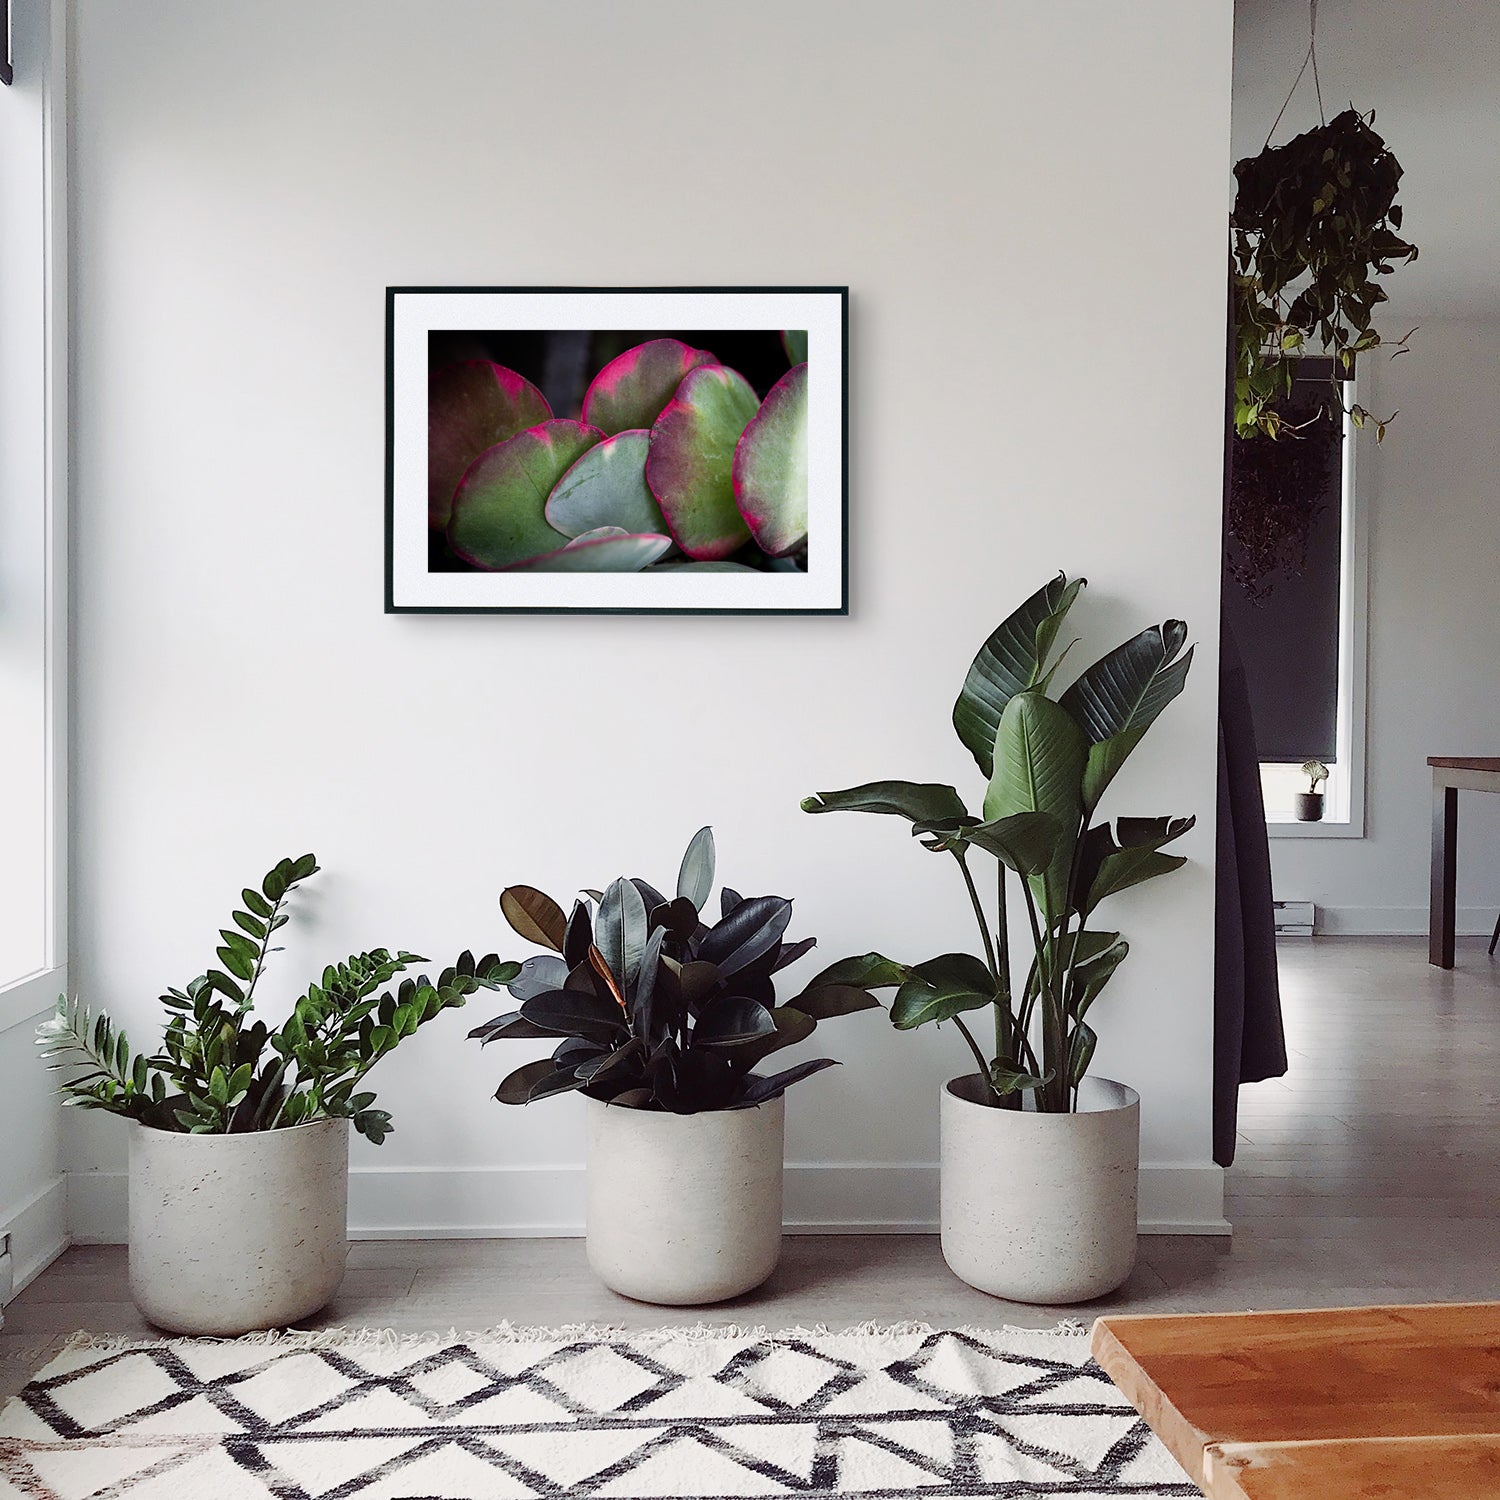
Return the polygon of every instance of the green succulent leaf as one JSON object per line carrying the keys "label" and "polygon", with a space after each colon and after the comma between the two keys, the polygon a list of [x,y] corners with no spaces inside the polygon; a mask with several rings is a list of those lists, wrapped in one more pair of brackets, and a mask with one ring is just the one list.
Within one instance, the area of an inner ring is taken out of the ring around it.
{"label": "green succulent leaf", "polygon": [[635,573],[643,570],[665,554],[672,545],[670,537],[656,534],[632,535],[616,528],[600,528],[581,535],[558,549],[513,563],[500,571],[509,572],[533,571],[575,573]]}
{"label": "green succulent leaf", "polygon": [[808,330],[782,330],[781,340],[789,362],[794,365],[806,363],[808,358]]}
{"label": "green succulent leaf", "polygon": [[691,370],[718,362],[707,350],[695,349],[673,338],[649,340],[626,351],[605,365],[594,378],[585,394],[582,412],[584,421],[611,435],[630,429],[650,429]]}
{"label": "green succulent leaf", "polygon": [[735,504],[759,547],[770,557],[783,557],[805,546],[808,534],[808,366],[799,363],[776,383],[740,437],[734,458],[732,476]]}
{"label": "green succulent leaf", "polygon": [[973,660],[953,710],[953,724],[958,735],[986,777],[992,776],[995,740],[1005,708],[1015,695],[1037,688],[1046,679],[1046,664],[1063,622],[1085,581],[1081,578],[1070,581],[1061,573],[1026,601],[992,633]]}
{"label": "green succulent leaf", "polygon": [[611,436],[586,451],[559,480],[546,501],[545,517],[549,525],[571,539],[603,527],[616,527],[626,533],[664,535],[668,531],[661,512],[645,481],[645,464],[650,442],[649,430],[626,430]]}

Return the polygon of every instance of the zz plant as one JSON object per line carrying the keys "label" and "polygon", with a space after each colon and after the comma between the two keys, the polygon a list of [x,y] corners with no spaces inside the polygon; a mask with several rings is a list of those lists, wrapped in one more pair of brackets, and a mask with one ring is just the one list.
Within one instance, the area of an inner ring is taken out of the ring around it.
{"label": "zz plant", "polygon": [[425,974],[387,989],[394,977],[427,960],[406,951],[369,950],[323,970],[275,1031],[253,1014],[274,934],[289,921],[288,900],[297,886],[320,869],[313,854],[278,862],[257,889],[247,887],[216,952],[221,965],[160,997],[170,1015],[159,1054],[137,1053],[105,1012],[92,1013],[75,998],[60,997],[55,1014],[38,1028],[37,1043],[50,1067],[70,1073],[59,1085],[66,1105],[110,1111],[155,1129],[198,1134],[226,1134],[286,1128],[329,1117],[348,1117],[356,1130],[378,1145],[393,1129],[388,1112],[374,1108],[375,1094],[360,1087],[371,1068],[418,1028],[480,988],[495,988],[514,972],[492,955],[477,962],[467,951],[433,983]]}
{"label": "zz plant", "polygon": [[515,1105],[575,1090],[617,1106],[685,1114],[749,1107],[780,1096],[789,1085],[836,1064],[829,1058],[810,1059],[768,1076],[752,1071],[766,1056],[810,1037],[820,1019],[877,1006],[877,999],[862,989],[820,980],[790,1002],[776,1004],[774,976],[816,945],[814,937],[785,942],[793,903],[779,896],[744,897],[727,886],[721,891],[719,920],[710,927],[701,916],[715,881],[713,832],[706,826],[692,838],[681,863],[675,897],[669,899],[642,879],[618,879],[604,891],[586,891],[567,917],[556,901],[530,886],[511,886],[500,897],[501,910],[518,935],[550,951],[507,967],[509,992],[521,1004],[469,1033],[483,1045],[501,1039],[562,1038],[550,1056],[521,1066],[505,1077],[494,1097]]}
{"label": "zz plant", "polygon": [[[1041,1111],[1069,1112],[1097,1042],[1087,1014],[1129,949],[1124,937],[1095,921],[1099,907],[1116,893],[1182,866],[1184,858],[1160,851],[1193,826],[1194,818],[1130,818],[1094,821],[1102,797],[1148,728],[1183,686],[1192,657],[1183,621],[1170,620],[1142,632],[1089,667],[1057,698],[1049,695],[1062,654],[1053,651],[1064,622],[1085,581],[1058,575],[996,629],[975,657],[953,710],[953,727],[987,781],[980,817],[972,814],[954,786],[887,780],[808,797],[801,806],[811,814],[849,810],[904,817],[925,848],[954,858],[978,926],[984,956],[954,951],[912,965],[874,952],[840,961],[816,977],[811,987],[895,988],[889,1014],[898,1030],[951,1020],[961,1033],[989,1085],[987,1103],[1017,1109],[1028,1090]],[[1017,876],[1031,952],[1021,984],[1015,986],[1009,879]],[[988,914],[969,860],[977,853],[998,861],[994,914]],[[986,1008],[993,1014],[993,1052],[988,1057],[962,1017]]]}

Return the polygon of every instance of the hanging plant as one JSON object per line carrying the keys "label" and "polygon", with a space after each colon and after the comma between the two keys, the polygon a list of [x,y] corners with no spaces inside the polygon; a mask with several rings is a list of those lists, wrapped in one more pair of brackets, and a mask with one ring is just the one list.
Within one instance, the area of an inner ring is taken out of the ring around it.
{"label": "hanging plant", "polygon": [[[1279,147],[1271,147],[1236,164],[1237,193],[1232,214],[1235,348],[1235,429],[1242,438],[1260,433],[1273,438],[1288,427],[1278,404],[1290,394],[1294,355],[1310,343],[1333,356],[1344,374],[1352,372],[1357,355],[1382,344],[1371,315],[1387,295],[1375,278],[1390,274],[1397,262],[1415,260],[1418,249],[1398,236],[1403,211],[1394,200],[1403,169],[1367,117],[1351,108]],[[1375,420],[1377,438],[1383,438],[1386,423],[1356,404],[1348,409],[1357,426]]]}

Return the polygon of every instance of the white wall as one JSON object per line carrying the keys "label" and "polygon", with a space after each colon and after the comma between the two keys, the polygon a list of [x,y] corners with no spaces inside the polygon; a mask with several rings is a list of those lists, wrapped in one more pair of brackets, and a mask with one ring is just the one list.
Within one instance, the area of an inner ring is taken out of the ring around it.
{"label": "white wall", "polygon": [[[1404,234],[1421,249],[1417,262],[1399,267],[1385,285],[1391,301],[1376,323],[1392,339],[1418,325],[1408,354],[1365,361],[1372,411],[1401,413],[1383,444],[1360,447],[1359,495],[1370,525],[1366,839],[1272,839],[1276,895],[1316,901],[1327,931],[1417,933],[1426,929],[1431,794],[1427,755],[1494,753],[1500,744],[1500,582],[1500,510],[1495,503],[1500,446],[1492,412],[1500,375],[1500,288],[1493,271],[1500,234],[1500,177],[1491,169],[1500,141],[1494,80],[1500,65],[1500,9],[1466,0],[1322,0],[1318,12],[1318,60],[1326,108],[1376,109],[1375,125],[1403,165]],[[1258,152],[1307,49],[1307,6],[1275,0],[1236,0],[1232,139],[1235,157]],[[1460,798],[1459,930],[1488,935],[1500,903],[1500,799],[1468,793]],[[1318,122],[1309,70],[1274,136],[1278,143]]]}
{"label": "white wall", "polygon": [[[1469,320],[1423,322],[1409,354],[1375,364],[1372,410],[1400,412],[1384,443],[1361,452],[1361,498],[1370,522],[1370,568],[1366,839],[1272,839],[1274,883],[1278,897],[1316,901],[1327,931],[1418,932],[1426,930],[1431,806],[1429,755],[1495,754],[1500,747],[1500,541],[1500,431],[1493,418],[1500,383],[1500,320]],[[1500,907],[1500,797],[1464,792],[1460,796],[1459,885],[1460,930],[1489,935]]]}
{"label": "white wall", "polygon": [[[878,944],[912,959],[971,941],[962,890],[891,821],[804,817],[800,796],[882,775],[953,780],[980,792],[947,715],[973,649],[1001,616],[1059,566],[1092,577],[1084,649],[1099,649],[1170,613],[1192,622],[1202,664],[1119,790],[1122,811],[1199,813],[1187,872],[1117,909],[1136,949],[1110,1000],[1098,1065],[1142,1089],[1148,1219],[1203,1224],[1220,1218],[1219,1173],[1210,1165],[1211,931],[1225,182],[1231,29],[1228,0],[902,5],[890,0],[768,0],[753,10],[681,0],[440,4],[76,0],[76,441],[78,688],[76,939],[79,987],[146,1034],[159,987],[199,971],[234,893],[281,854],[314,848],[324,863],[276,973],[288,987],[311,960],[377,942],[445,958],[466,944],[510,951],[495,897],[517,879],[563,894],[623,871],[669,882],[686,837],[711,820],[731,884],[797,896],[796,932],[819,934],[821,961]],[[848,620],[384,617],[381,612],[383,289],[388,283],[563,284],[851,284],[851,616]],[[364,1230],[536,1230],[581,1222],[579,1101],[511,1111],[487,1097],[527,1048],[479,1052],[446,1017],[377,1074],[399,1130],[382,1150],[358,1150],[353,1220]],[[790,1097],[790,1215],[801,1223],[930,1224],[935,1214],[937,1088],[966,1062],[954,1035],[900,1035],[872,1014],[827,1026],[815,1040],[848,1064]],[[123,1135],[96,1119],[73,1140],[73,1212],[83,1234],[121,1232]]]}

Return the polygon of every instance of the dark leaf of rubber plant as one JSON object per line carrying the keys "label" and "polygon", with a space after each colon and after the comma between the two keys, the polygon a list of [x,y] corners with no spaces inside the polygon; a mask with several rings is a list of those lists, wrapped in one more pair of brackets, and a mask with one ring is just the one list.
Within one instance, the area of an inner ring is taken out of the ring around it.
{"label": "dark leaf of rubber plant", "polygon": [[567,920],[558,904],[542,892],[526,885],[516,885],[503,890],[500,899],[502,914],[519,936],[560,953],[563,949]]}
{"label": "dark leaf of rubber plant", "polygon": [[564,961],[569,971],[586,961],[588,949],[593,943],[592,922],[587,904],[581,900],[575,900],[573,909],[567,920],[562,948]]}
{"label": "dark leaf of rubber plant", "polygon": [[964,835],[966,841],[992,854],[1010,869],[1023,876],[1033,876],[1045,872],[1055,857],[1059,840],[1064,836],[1063,825],[1050,812],[1038,811],[1016,813],[968,829]]}
{"label": "dark leaf of rubber plant", "polygon": [[797,364],[773,386],[740,437],[734,457],[732,476],[735,504],[759,547],[771,558],[787,556],[806,544],[808,532],[807,411],[807,364]]}
{"label": "dark leaf of rubber plant", "polygon": [[995,998],[994,978],[982,961],[965,953],[949,953],[914,966],[911,976],[898,989],[891,1006],[891,1020],[898,1029],[909,1030],[930,1022],[947,1020],[958,1014],[990,1004]]}
{"label": "dark leaf of rubber plant", "polygon": [[691,370],[654,424],[645,470],[647,481],[678,545],[692,560],[725,560],[749,540],[750,533],[735,504],[732,471],[736,444],[760,405],[753,390],[738,373],[716,364]]}
{"label": "dark leaf of rubber plant", "polygon": [[632,1037],[614,1051],[603,1054],[581,1063],[577,1067],[578,1077],[591,1084],[601,1081],[604,1077],[629,1064],[641,1050],[641,1043]]}
{"label": "dark leaf of rubber plant", "polygon": [[610,1048],[582,1037],[570,1036],[558,1045],[551,1055],[551,1059],[556,1067],[576,1067],[593,1059],[607,1054]]}
{"label": "dark leaf of rubber plant", "polygon": [[816,1029],[816,1019],[789,1005],[768,1008],[776,1029],[772,1034],[735,1049],[734,1058],[735,1066],[745,1069],[753,1068],[766,1056],[807,1039]]}
{"label": "dark leaf of rubber plant", "polygon": [[667,1054],[664,1063],[655,1073],[657,1099],[664,1107],[673,1113],[690,1114],[726,1107],[736,1088],[737,1074],[728,1060],[716,1052],[703,1048],[684,1052],[673,1050]]}
{"label": "dark leaf of rubber plant", "polygon": [[520,972],[512,979],[507,987],[511,995],[521,1002],[539,993],[564,988],[570,968],[564,957],[556,954],[544,954],[528,959],[521,965]]}
{"label": "dark leaf of rubber plant", "polygon": [[815,1020],[824,1020],[881,1006],[879,1000],[863,988],[841,984],[821,984],[809,988],[787,1003]]}
{"label": "dark leaf of rubber plant", "polygon": [[969,749],[986,778],[992,774],[994,743],[1004,709],[1016,694],[1036,687],[1045,677],[1045,665],[1063,621],[1086,580],[1070,580],[1061,573],[1027,600],[992,633],[973,660],[953,710],[953,724],[961,742]]}
{"label": "dark leaf of rubber plant", "polygon": [[569,1067],[557,1070],[534,1083],[526,1099],[527,1104],[558,1094],[580,1090],[585,1086],[586,1080],[578,1076],[577,1071]]}
{"label": "dark leaf of rubber plant", "polygon": [[546,501],[545,518],[554,529],[573,539],[601,527],[616,527],[628,533],[665,534],[667,529],[660,510],[645,481],[645,463],[650,442],[649,430],[627,430],[608,437],[584,453],[560,478]]}
{"label": "dark leaf of rubber plant", "polygon": [[1008,1060],[998,1059],[991,1063],[989,1072],[991,1087],[996,1094],[1003,1097],[1019,1091],[1043,1087],[1054,1076],[1051,1072],[1038,1076],[1017,1068]]}
{"label": "dark leaf of rubber plant", "polygon": [[807,992],[826,986],[848,986],[860,989],[876,989],[900,985],[912,976],[913,968],[874,952],[843,959],[827,967],[812,979],[806,986]]}
{"label": "dark leaf of rubber plant", "polygon": [[680,943],[688,942],[699,926],[699,911],[686,897],[679,897],[669,902],[663,902],[650,910],[649,919],[653,928],[663,927]]}
{"label": "dark leaf of rubber plant", "polygon": [[636,886],[629,879],[619,878],[604,891],[594,923],[595,944],[622,988],[628,988],[635,980],[649,937],[649,926],[645,904]]}
{"label": "dark leaf of rubber plant", "polygon": [[641,896],[646,908],[649,914],[654,908],[662,906],[666,901],[665,895],[648,882],[639,877],[632,877],[632,882]]}
{"label": "dark leaf of rubber plant", "polygon": [[749,965],[779,942],[790,921],[792,906],[791,901],[775,896],[763,896],[743,901],[729,916],[724,918],[705,935],[699,949],[700,959],[716,965],[724,976],[732,975]]}
{"label": "dark leaf of rubber plant", "polygon": [[970,816],[953,786],[892,780],[865,784],[837,791],[821,792],[803,799],[800,805],[804,812],[814,813],[848,810],[903,817],[915,823],[958,823]]}
{"label": "dark leaf of rubber plant", "polygon": [[653,1093],[650,1087],[639,1086],[627,1089],[611,1096],[607,1102],[612,1106],[641,1109],[649,1106],[653,1101]]}
{"label": "dark leaf of rubber plant", "polygon": [[704,826],[692,837],[684,853],[678,873],[677,897],[690,901],[696,910],[701,911],[706,903],[713,885],[716,863],[714,839],[711,826]]}
{"label": "dark leaf of rubber plant", "polygon": [[804,1061],[775,1074],[764,1076],[752,1074],[746,1076],[735,1098],[734,1107],[750,1107],[778,1097],[790,1086],[827,1068],[839,1065],[835,1059],[821,1058]]}
{"label": "dark leaf of rubber plant", "polygon": [[723,976],[717,965],[696,959],[682,966],[679,982],[684,1004],[690,1013],[696,1017],[707,1000],[723,987]]}
{"label": "dark leaf of rubber plant", "polygon": [[733,909],[741,903],[743,898],[739,892],[726,886],[721,888],[721,916],[727,917]]}
{"label": "dark leaf of rubber plant", "polygon": [[1014,694],[1003,711],[994,746],[993,770],[983,806],[986,821],[994,822],[1028,812],[1043,812],[1053,816],[1060,828],[1052,859],[1042,876],[1032,878],[1040,884],[1046,910],[1046,928],[1061,918],[1066,904],[1066,892],[1082,809],[1081,792],[1087,749],[1082,731],[1070,713],[1039,691],[1029,690]]}
{"label": "dark leaf of rubber plant", "polygon": [[631,534],[618,530],[604,528],[578,537],[560,548],[514,562],[499,571],[526,571],[576,573],[636,573],[646,568],[667,552],[671,545],[670,537],[658,534]]}
{"label": "dark leaf of rubber plant", "polygon": [[1076,1087],[1085,1075],[1094,1055],[1097,1043],[1097,1035],[1086,1023],[1078,1022],[1069,1040],[1067,1063],[1067,1071],[1069,1084]]}
{"label": "dark leaf of rubber plant", "polygon": [[1185,834],[1196,824],[1194,818],[1121,818],[1113,827],[1105,822],[1088,829],[1080,850],[1078,883],[1079,909],[1086,914],[1110,895],[1181,867],[1186,862],[1184,857],[1159,854],[1161,846]]}
{"label": "dark leaf of rubber plant", "polygon": [[504,1039],[530,1039],[553,1036],[557,1033],[544,1030],[528,1021],[517,1010],[498,1016],[468,1032],[468,1039],[479,1039],[482,1045],[487,1045],[491,1042]]}
{"label": "dark leaf of rubber plant", "polygon": [[624,1014],[612,1001],[577,990],[569,989],[533,997],[521,1005],[521,1016],[552,1035],[575,1036],[612,1046],[616,1045],[626,1030]]}
{"label": "dark leaf of rubber plant", "polygon": [[598,371],[585,394],[582,411],[583,420],[611,435],[630,429],[650,429],[691,369],[718,363],[710,351],[692,348],[676,339],[666,338],[647,341],[623,352]]}
{"label": "dark leaf of rubber plant", "polygon": [[481,568],[499,569],[560,548],[567,539],[547,523],[544,512],[546,498],[568,467],[604,437],[597,429],[569,420],[548,420],[527,429],[486,451],[469,467],[455,493],[447,534],[450,546],[457,556]]}
{"label": "dark leaf of rubber plant", "polygon": [[501,1103],[520,1105],[528,1102],[532,1087],[543,1079],[551,1077],[557,1070],[556,1065],[551,1058],[544,1058],[521,1066],[508,1075],[501,1083],[494,1096]]}
{"label": "dark leaf of rubber plant", "polygon": [[1183,651],[1188,629],[1181,620],[1170,620],[1141,632],[1094,663],[1062,695],[1059,700],[1081,725],[1089,742],[1088,763],[1084,781],[1084,806],[1090,813],[1097,806],[1102,794],[1156,717],[1182,691],[1194,652],[1191,647]]}
{"label": "dark leaf of rubber plant", "polygon": [[705,1046],[732,1047],[774,1034],[775,1023],[770,1011],[759,1003],[734,995],[720,995],[711,1000],[703,1009],[693,1030],[692,1039],[694,1047]]}
{"label": "dark leaf of rubber plant", "polygon": [[809,937],[790,944],[784,943],[780,946],[770,971],[774,973],[787,967],[813,949],[818,941],[815,937]]}
{"label": "dark leaf of rubber plant", "polygon": [[513,370],[485,360],[459,362],[433,372],[429,379],[429,527],[442,531],[450,520],[453,496],[467,469],[482,453],[522,431],[547,421],[554,415],[540,391]]}
{"label": "dark leaf of rubber plant", "polygon": [[662,948],[666,935],[666,929],[658,928],[650,931],[629,997],[632,1024],[637,1029],[648,1033],[653,1029],[651,1022],[655,992],[659,975],[663,972],[661,962]]}
{"label": "dark leaf of rubber plant", "polygon": [[808,330],[782,330],[781,341],[789,362],[794,365],[805,364],[808,359]]}

